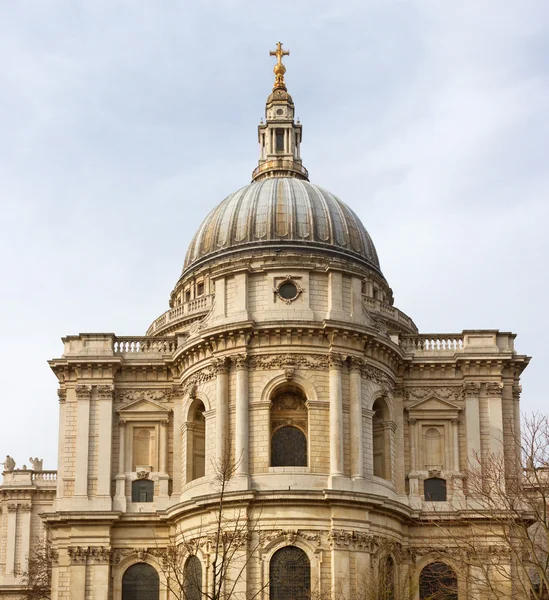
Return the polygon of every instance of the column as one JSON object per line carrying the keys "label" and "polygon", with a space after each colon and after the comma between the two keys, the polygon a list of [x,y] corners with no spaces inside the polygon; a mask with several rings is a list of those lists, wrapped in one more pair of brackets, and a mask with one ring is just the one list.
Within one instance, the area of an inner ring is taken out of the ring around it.
{"label": "column", "polygon": [[168,443],[167,438],[168,420],[164,420],[160,422],[160,446],[159,467],[159,471],[164,474],[167,473],[167,463]]}
{"label": "column", "polygon": [[76,385],[77,409],[77,425],[76,448],[75,475],[75,482],[74,495],[87,497],[88,481],[89,430],[90,407],[91,393],[91,386],[87,385]]}
{"label": "column", "polygon": [[65,425],[66,403],[66,389],[58,389],[59,407],[59,421],[58,444],[58,466],[56,494],[56,502],[63,498],[64,490],[64,481],[63,477],[64,473],[64,453],[65,455],[64,447]]}
{"label": "column", "polygon": [[119,448],[118,469],[118,473],[115,478],[116,482],[116,490],[115,499],[113,505],[113,509],[125,512],[127,503],[125,485],[126,487],[126,477],[125,473],[126,469],[125,460],[126,452],[125,454],[126,446],[126,422],[121,420],[119,422]]}
{"label": "column", "polygon": [[342,376],[341,372],[342,364],[342,359],[340,355],[336,354],[330,354],[329,359],[329,382],[330,404],[330,476],[343,476],[343,437],[342,390]]}
{"label": "column", "polygon": [[173,427],[173,470],[172,477],[173,481],[172,488],[172,495],[178,498],[181,492],[183,464],[182,466],[183,447],[182,422],[182,401],[180,397],[177,393],[180,390],[176,387],[174,390]]}
{"label": "column", "polygon": [[15,567],[15,550],[16,538],[17,516],[17,504],[9,503],[7,506],[8,515],[7,516],[7,526],[6,545],[5,556],[6,554],[5,571],[6,575],[14,577]]}
{"label": "column", "polygon": [[97,496],[104,496],[105,509],[110,510],[112,454],[112,428],[113,398],[114,386],[111,384],[97,386],[97,392],[99,427],[98,446],[97,487]]}
{"label": "column", "polygon": [[410,462],[411,470],[409,474],[409,492],[410,496],[415,496],[419,495],[419,484],[417,471],[418,471],[417,465],[418,465],[417,459],[416,438],[416,419],[409,419],[408,422],[409,435],[410,451]]}
{"label": "column", "polygon": [[217,372],[216,379],[216,455],[217,467],[220,467],[227,456],[228,420],[228,378],[227,365],[225,359],[213,359],[213,365]]}
{"label": "column", "polygon": [[480,391],[480,384],[473,382],[465,382],[462,387],[462,393],[465,397],[465,418],[466,424],[467,454],[468,466],[474,468],[479,466],[480,455],[481,451],[480,424],[479,399]]}
{"label": "column", "polygon": [[490,454],[499,454],[503,453],[503,416],[502,399],[503,383],[499,382],[490,382],[486,384],[486,394],[488,397],[489,410],[490,444]]}
{"label": "column", "polygon": [[86,571],[87,547],[68,547],[68,551],[70,560],[69,581],[70,588],[68,596],[71,600],[84,600],[86,597]]}
{"label": "column", "polygon": [[92,572],[92,579],[93,583],[92,590],[92,600],[109,600],[109,577],[110,569],[109,564],[110,550],[104,547],[100,547],[95,550],[94,564],[91,566]]}
{"label": "column", "polygon": [[350,367],[350,397],[351,441],[351,476],[355,479],[364,479],[364,455],[363,432],[362,403],[362,378],[361,369],[362,363],[361,359],[352,357]]}
{"label": "column", "polygon": [[236,369],[236,413],[235,436],[235,449],[236,471],[237,475],[247,476],[249,471],[249,387],[247,355],[237,356],[235,361]]}
{"label": "column", "polygon": [[20,545],[19,566],[20,570],[25,571],[27,570],[28,562],[28,557],[30,549],[31,521],[31,513],[32,507],[30,503],[27,503],[20,505]]}
{"label": "column", "polygon": [[516,383],[512,388],[513,398],[513,417],[514,423],[513,438],[513,442],[515,449],[515,469],[520,470],[521,460],[522,462],[520,439],[521,441],[521,426],[520,403],[520,396],[522,391],[522,387]]}
{"label": "column", "polygon": [[453,469],[456,474],[460,471],[459,446],[459,430],[458,426],[459,424],[457,418],[452,419],[452,426],[453,448]]}

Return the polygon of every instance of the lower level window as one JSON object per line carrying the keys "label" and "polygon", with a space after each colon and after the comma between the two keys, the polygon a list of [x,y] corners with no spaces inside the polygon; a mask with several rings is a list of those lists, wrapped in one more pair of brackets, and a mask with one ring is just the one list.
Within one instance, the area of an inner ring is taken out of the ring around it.
{"label": "lower level window", "polygon": [[432,501],[446,501],[447,497],[446,488],[446,483],[445,479],[433,477],[424,480],[424,490],[425,500]]}
{"label": "lower level window", "polygon": [[136,480],[132,482],[132,502],[153,502],[154,498],[154,482],[150,480],[143,479],[141,480]]}

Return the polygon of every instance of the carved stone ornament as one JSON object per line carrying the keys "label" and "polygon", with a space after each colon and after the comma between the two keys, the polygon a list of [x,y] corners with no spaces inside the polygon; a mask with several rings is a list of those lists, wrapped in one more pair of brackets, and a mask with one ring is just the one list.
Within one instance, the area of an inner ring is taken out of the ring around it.
{"label": "carved stone ornament", "polygon": [[415,387],[405,388],[403,392],[405,397],[408,399],[412,398],[419,399],[423,399],[429,397],[433,397],[445,400],[459,397],[460,392],[460,388],[456,386],[457,387]]}
{"label": "carved stone ornament", "polygon": [[353,371],[361,371],[361,370],[363,366],[363,359],[359,357],[354,356],[350,356],[352,357],[349,357],[349,362],[350,370]]}
{"label": "carved stone ornament", "polygon": [[467,397],[478,397],[480,393],[480,384],[476,382],[465,382],[461,387],[461,392],[462,396]]}
{"label": "carved stone ornament", "polygon": [[313,543],[320,547],[322,540],[322,536],[324,532],[313,530],[289,530],[278,529],[274,530],[259,531],[259,539],[261,547],[265,547],[274,541],[284,539],[287,543],[292,544],[298,539],[302,539]]}
{"label": "carved stone ornament", "polygon": [[293,379],[295,375],[295,368],[292,366],[287,366],[284,370],[284,374],[286,381],[289,381]]}
{"label": "carved stone ornament", "polygon": [[362,369],[362,374],[364,378],[368,380],[378,384],[384,387],[388,392],[393,393],[395,386],[394,381],[389,377],[384,372],[377,368],[370,365],[364,365]]}
{"label": "carved stone ornament", "polygon": [[17,512],[17,504],[13,503],[9,503],[7,506],[7,509],[8,513],[13,513]]}
{"label": "carved stone ornament", "polygon": [[144,561],[146,559],[148,552],[148,548],[137,548],[136,550],[137,556],[140,561]]}
{"label": "carved stone ornament", "polygon": [[489,396],[501,396],[503,388],[503,383],[499,382],[490,382],[486,383],[486,394]]}
{"label": "carved stone ornament", "polygon": [[343,355],[336,353],[330,353],[328,358],[329,364],[330,369],[340,369],[343,365],[344,359]]}
{"label": "carved stone ornament", "polygon": [[89,547],[71,546],[67,548],[70,561],[73,564],[86,564],[89,553]]}
{"label": "carved stone ornament", "polygon": [[109,400],[113,398],[114,388],[114,386],[109,384],[105,384],[107,385],[101,385],[97,386],[97,393],[98,399],[102,399]]}
{"label": "carved stone ornament", "polygon": [[139,471],[135,474],[137,475],[137,479],[143,480],[144,479],[148,479],[149,477],[149,472],[145,471]]}
{"label": "carved stone ornament", "polygon": [[516,400],[520,400],[520,398],[522,391],[522,386],[521,386],[517,384],[513,385],[513,398]]}
{"label": "carved stone ornament", "polygon": [[59,388],[57,391],[59,402],[65,402],[66,400],[66,393],[67,393],[65,388]]}
{"label": "carved stone ornament", "polygon": [[305,411],[307,410],[303,396],[298,393],[290,391],[285,391],[278,394],[273,398],[271,407],[273,411]]}
{"label": "carved stone ornament", "polygon": [[297,428],[303,431],[303,432],[307,432],[307,420],[302,420],[290,418],[285,418],[281,419],[271,419],[271,431],[273,432],[282,427],[287,426],[292,426]]}
{"label": "carved stone ornament", "polygon": [[20,504],[20,508],[22,512],[31,512],[32,508],[31,504],[30,503]]}
{"label": "carved stone ornament", "polygon": [[214,369],[216,373],[226,373],[228,369],[228,365],[227,360],[226,358],[213,358],[211,361],[212,366]]}
{"label": "carved stone ornament", "polygon": [[237,370],[247,369],[248,367],[248,356],[245,354],[241,354],[234,356],[232,359]]}
{"label": "carved stone ornament", "polygon": [[141,400],[150,401],[158,403],[166,402],[171,399],[172,391],[168,389],[152,390],[116,390],[116,401],[125,404],[130,404]]}
{"label": "carved stone ornament", "polygon": [[100,546],[96,547],[89,547],[88,551],[88,555],[91,561],[98,564],[109,564],[111,561],[112,551],[111,547]]}
{"label": "carved stone ornament", "polygon": [[91,389],[92,389],[90,385],[86,385],[78,384],[75,389],[77,398],[78,399],[90,399],[91,397]]}
{"label": "carved stone ornament", "polygon": [[249,367],[255,370],[266,369],[264,370],[284,369],[288,368],[310,370],[324,370],[328,368],[328,355],[315,355],[311,356],[286,354],[284,355],[263,355],[250,357],[249,362]]}
{"label": "carved stone ornament", "polygon": [[378,543],[377,537],[363,532],[359,532],[339,529],[332,529],[328,534],[328,540],[332,548],[344,548],[365,549],[373,552]]}
{"label": "carved stone ornament", "polygon": [[180,392],[182,396],[189,394],[196,394],[199,385],[215,378],[216,376],[216,370],[210,366],[192,374],[184,381],[180,387]]}

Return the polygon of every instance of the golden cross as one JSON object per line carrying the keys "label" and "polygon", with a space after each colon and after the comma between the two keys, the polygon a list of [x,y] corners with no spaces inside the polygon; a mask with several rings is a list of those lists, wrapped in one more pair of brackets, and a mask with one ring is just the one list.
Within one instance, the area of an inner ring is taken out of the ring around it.
{"label": "golden cross", "polygon": [[275,51],[270,51],[270,56],[276,56],[277,58],[277,62],[279,65],[282,64],[282,57],[285,56],[289,56],[290,52],[287,50],[282,50],[282,43],[278,41],[277,46],[277,50]]}
{"label": "golden cross", "polygon": [[275,85],[273,89],[274,90],[278,88],[286,89],[284,80],[284,76],[286,69],[282,61],[283,56],[289,56],[290,52],[282,49],[282,42],[277,42],[277,51],[270,51],[270,56],[277,56],[277,63],[273,69],[275,76]]}

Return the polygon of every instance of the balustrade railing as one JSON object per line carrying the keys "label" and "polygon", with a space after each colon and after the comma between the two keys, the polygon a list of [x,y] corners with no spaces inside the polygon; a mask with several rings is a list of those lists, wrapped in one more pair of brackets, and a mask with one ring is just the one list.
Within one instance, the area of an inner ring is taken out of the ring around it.
{"label": "balustrade railing", "polygon": [[464,350],[464,342],[462,334],[424,334],[420,335],[403,335],[400,339],[400,345],[404,351],[416,352],[420,351],[437,352],[458,352]]}
{"label": "balustrade railing", "polygon": [[157,331],[167,325],[172,324],[196,313],[209,311],[213,304],[214,294],[199,297],[177,306],[167,311],[155,320],[151,325],[147,331],[147,335],[152,335]]}
{"label": "balustrade railing", "polygon": [[115,353],[123,354],[137,354],[141,353],[154,354],[171,354],[177,349],[177,339],[174,337],[167,338],[147,337],[127,337],[125,338],[116,338],[114,342],[113,349]]}
{"label": "balustrade railing", "polygon": [[36,482],[57,482],[57,471],[53,470],[49,470],[47,471],[31,471],[31,481]]}
{"label": "balustrade railing", "polygon": [[418,331],[412,320],[398,309],[377,299],[363,295],[363,304],[366,309],[369,310],[386,315],[394,321],[401,323],[413,330]]}

